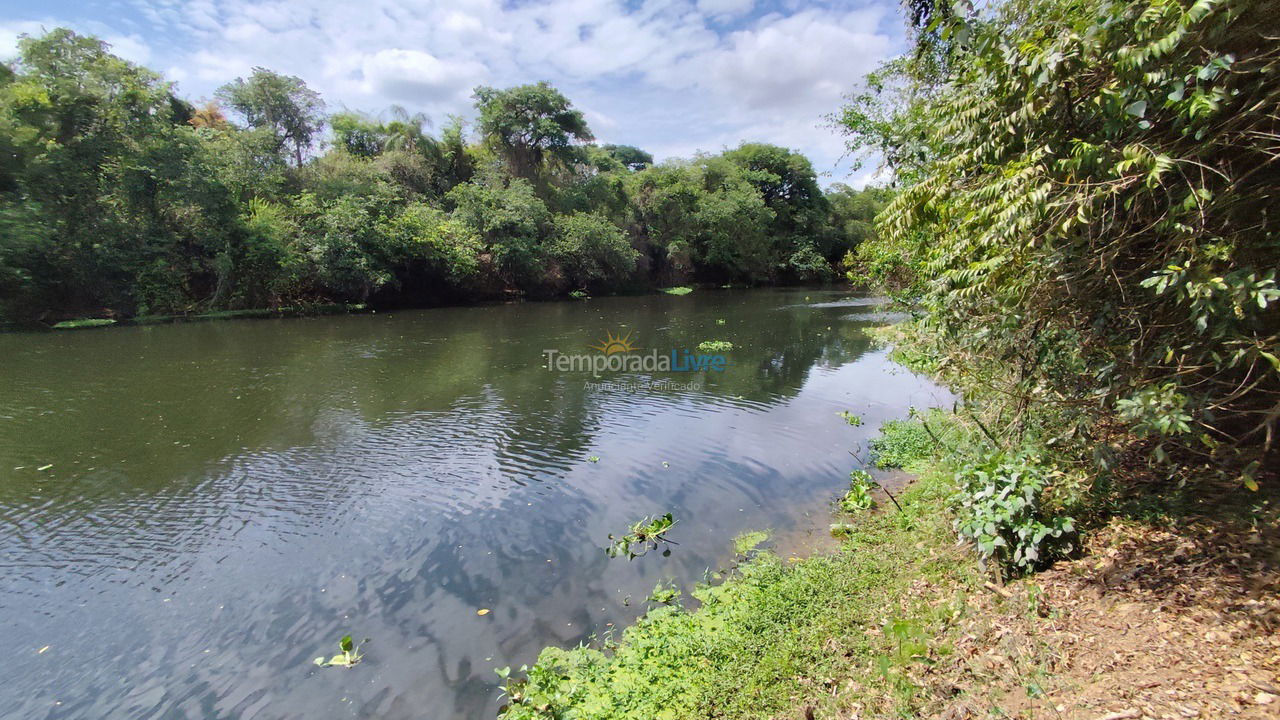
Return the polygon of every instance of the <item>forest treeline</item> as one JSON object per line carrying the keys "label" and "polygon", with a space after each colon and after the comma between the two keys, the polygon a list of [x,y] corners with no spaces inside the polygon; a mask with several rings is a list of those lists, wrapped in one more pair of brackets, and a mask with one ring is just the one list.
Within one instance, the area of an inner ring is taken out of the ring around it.
{"label": "forest treeline", "polygon": [[115,56],[98,40],[61,29],[21,40],[19,58],[0,68],[0,313],[17,320],[140,315],[337,302],[420,305],[517,295],[545,298],[579,290],[606,293],[693,282],[750,284],[824,280],[869,233],[886,191],[856,191],[840,184],[824,193],[808,158],[782,147],[751,142],[721,153],[654,165],[652,155],[634,146],[598,144],[582,113],[548,83],[474,90],[478,120],[472,129],[454,117],[434,131],[425,116],[394,107],[377,116],[348,111],[327,114],[324,100],[302,80],[260,68],[219,88],[213,101],[193,105],[159,75]]}

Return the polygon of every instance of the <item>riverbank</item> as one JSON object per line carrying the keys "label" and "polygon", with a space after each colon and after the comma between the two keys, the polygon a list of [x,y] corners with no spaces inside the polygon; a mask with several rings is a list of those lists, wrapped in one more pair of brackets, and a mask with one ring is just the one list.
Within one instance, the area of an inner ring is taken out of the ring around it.
{"label": "riverbank", "polygon": [[[238,319],[275,319],[347,314],[376,313],[380,309],[367,303],[317,303],[313,304],[231,310],[215,310],[200,312],[129,316],[90,315],[83,317],[73,317],[56,322],[0,322],[0,331],[82,330],[115,326],[142,326]],[[464,302],[442,304],[381,307],[385,311],[427,309],[436,309],[444,307],[480,307],[516,301],[543,302],[571,302],[591,300],[594,296],[578,289],[562,296],[547,298],[528,298],[517,296],[505,300],[491,297]],[[750,289],[745,285],[726,284],[712,287],[679,286],[650,288],[642,292],[628,293],[612,293],[602,297],[653,295],[660,294],[684,296],[698,290]],[[810,288],[816,290],[830,289],[835,286],[827,284],[789,286],[773,285],[771,289]]]}
{"label": "riverbank", "polygon": [[908,679],[913,665],[946,651],[929,643],[982,587],[983,576],[973,558],[954,543],[947,506],[952,487],[945,473],[918,463],[919,478],[896,498],[901,511],[882,496],[886,509],[850,517],[838,552],[797,560],[763,552],[747,557],[724,577],[692,591],[688,609],[677,604],[657,606],[619,637],[572,650],[547,648],[534,666],[507,685],[509,705],[500,716],[508,720],[540,718],[844,717],[852,698],[875,699],[876,710],[891,713],[919,707],[919,691]]}
{"label": "riverbank", "polygon": [[547,718],[925,718],[1046,717],[1088,720],[1131,718],[1272,717],[1280,705],[1280,599],[1280,534],[1274,489],[1258,494],[1227,486],[1131,487],[1114,495],[1109,519],[1088,531],[1078,553],[1039,573],[1002,585],[980,568],[975,555],[955,542],[951,501],[956,490],[946,458],[918,456],[908,462],[919,478],[893,504],[854,517],[839,552],[797,561],[763,553],[747,559],[721,583],[693,591],[698,609],[658,606],[617,638],[574,650],[548,648],[524,679],[509,683],[504,720]]}
{"label": "riverbank", "polygon": [[220,310],[203,312],[153,315],[142,315],[127,317],[83,317],[64,320],[50,324],[43,322],[24,323],[12,322],[0,323],[0,331],[18,332],[55,330],[59,331],[92,329],[110,327],[144,326],[240,319],[273,319],[348,314],[357,314],[376,311],[365,304],[352,304],[332,303],[235,310]]}

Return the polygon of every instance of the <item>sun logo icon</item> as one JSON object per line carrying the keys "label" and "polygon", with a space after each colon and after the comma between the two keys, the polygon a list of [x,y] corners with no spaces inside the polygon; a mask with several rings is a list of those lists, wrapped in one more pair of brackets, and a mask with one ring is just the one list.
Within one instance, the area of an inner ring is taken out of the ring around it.
{"label": "sun logo icon", "polygon": [[640,349],[631,343],[631,332],[629,331],[624,335],[616,336],[611,332],[607,331],[605,339],[601,341],[599,345],[590,345],[591,348],[598,350],[602,353],[607,356],[619,353],[629,353],[634,352]]}

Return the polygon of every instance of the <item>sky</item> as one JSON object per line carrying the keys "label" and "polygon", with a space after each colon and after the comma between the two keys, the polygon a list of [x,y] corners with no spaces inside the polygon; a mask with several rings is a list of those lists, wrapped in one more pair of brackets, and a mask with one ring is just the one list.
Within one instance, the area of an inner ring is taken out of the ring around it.
{"label": "sky", "polygon": [[63,26],[106,40],[116,54],[160,72],[189,100],[209,99],[219,86],[260,66],[302,78],[322,95],[330,111],[349,109],[377,114],[393,104],[428,114],[439,128],[450,113],[474,118],[471,91],[477,85],[504,87],[546,79],[583,111],[599,142],[638,145],[660,160],[733,147],[744,141],[772,142],[809,155],[824,184],[841,181],[861,188],[873,175],[874,166],[852,172],[839,136],[826,119],[867,72],[904,49],[904,28],[896,0],[349,0],[6,0],[0,19],[0,57],[14,57],[18,36]]}

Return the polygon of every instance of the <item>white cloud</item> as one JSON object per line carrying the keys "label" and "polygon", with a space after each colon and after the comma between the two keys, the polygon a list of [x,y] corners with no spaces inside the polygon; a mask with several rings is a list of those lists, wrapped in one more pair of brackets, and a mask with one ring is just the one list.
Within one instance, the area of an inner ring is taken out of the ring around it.
{"label": "white cloud", "polygon": [[816,104],[832,104],[887,55],[891,44],[888,37],[874,32],[879,20],[876,13],[852,12],[840,17],[816,11],[805,11],[789,17],[771,17],[763,19],[756,28],[733,33],[729,39],[729,48],[715,57],[710,65],[709,79],[720,91],[738,96],[747,106],[754,108],[811,107]]}
{"label": "white cloud", "polygon": [[401,102],[413,102],[433,106],[465,96],[471,88],[485,79],[487,68],[480,63],[468,60],[442,61],[429,53],[417,50],[395,48],[382,50],[364,57],[360,64],[366,91],[371,95],[386,97]]}

